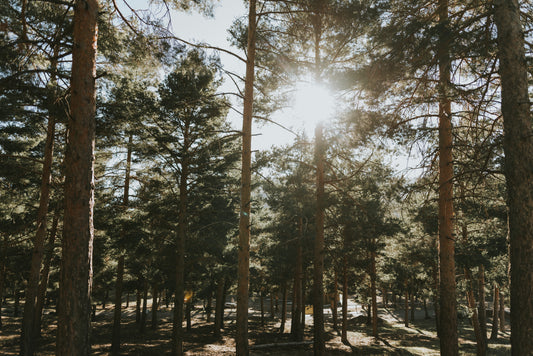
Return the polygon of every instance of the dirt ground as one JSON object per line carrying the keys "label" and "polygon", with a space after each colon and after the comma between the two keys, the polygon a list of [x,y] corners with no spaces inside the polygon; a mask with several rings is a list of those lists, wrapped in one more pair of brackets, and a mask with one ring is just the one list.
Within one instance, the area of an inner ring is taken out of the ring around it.
{"label": "dirt ground", "polygon": [[[435,321],[433,317],[425,319],[423,310],[417,310],[414,321],[408,328],[404,326],[401,309],[381,308],[379,312],[379,339],[372,338],[372,327],[366,324],[366,318],[356,306],[355,310],[349,310],[351,317],[349,321],[348,334],[349,344],[342,344],[339,330],[334,330],[330,311],[326,308],[326,349],[328,355],[439,355],[439,345],[435,330]],[[128,308],[124,308],[122,330],[122,354],[143,356],[164,355],[170,353],[170,339],[172,324],[171,309],[163,306],[158,313],[159,321],[157,329],[151,329],[151,314],[148,312],[145,333],[140,333],[139,326],[135,321],[135,307],[132,302]],[[250,355],[268,355],[285,356],[312,355],[312,315],[306,315],[305,339],[307,343],[296,346],[275,345],[266,348],[256,349],[257,345],[287,343],[292,341],[290,337],[290,310],[283,335],[279,333],[280,322],[279,318],[270,319],[270,313],[266,313],[263,326],[258,311],[251,309],[249,323]],[[212,320],[207,324],[202,307],[198,304],[192,311],[192,329],[185,333],[184,348],[186,355],[233,355],[235,348],[233,336],[235,329],[235,308],[226,308],[224,329],[220,338],[214,338],[212,331]],[[100,306],[97,310],[92,326],[92,355],[108,355],[111,343],[111,332],[113,316],[113,308],[108,306],[105,310]],[[13,309],[9,306],[1,311],[3,325],[0,331],[0,355],[18,355],[21,317],[13,317]],[[37,355],[54,355],[56,325],[53,310],[45,310],[43,333]],[[459,342],[461,355],[476,355],[473,331],[468,319],[459,319]],[[497,342],[489,341],[487,355],[510,355],[509,326],[506,333],[500,333]]]}

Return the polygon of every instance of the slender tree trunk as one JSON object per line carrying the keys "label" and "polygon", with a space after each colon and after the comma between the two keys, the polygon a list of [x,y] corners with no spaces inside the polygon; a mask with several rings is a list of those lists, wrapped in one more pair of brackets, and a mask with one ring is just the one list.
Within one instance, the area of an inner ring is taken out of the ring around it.
{"label": "slender tree trunk", "polygon": [[139,327],[140,334],[144,334],[146,329],[147,308],[148,290],[148,285],[147,281],[144,281],[143,288],[143,294],[142,309],[140,323],[140,329]]}
{"label": "slender tree trunk", "polygon": [[[120,354],[120,337],[121,321],[122,299],[124,268],[125,259],[124,252],[120,252],[117,268],[117,275],[115,289],[115,300],[114,317],[112,335],[111,355],[115,356]],[[128,139],[127,148],[126,167],[123,196],[123,209],[126,210],[129,204],[129,193],[130,177],[132,153],[132,146],[133,136],[131,133]],[[126,232],[123,227],[121,233],[123,239]]]}
{"label": "slender tree trunk", "polygon": [[37,340],[41,337],[41,324],[42,316],[48,283],[51,261],[54,254],[53,249],[54,251],[55,242],[60,215],[60,210],[56,208],[54,215],[52,225],[49,236],[48,246],[44,257],[43,268],[41,274],[41,281],[39,287],[36,305],[34,327],[34,339]]}
{"label": "slender tree trunk", "polygon": [[212,308],[212,292],[209,292],[209,293],[206,304],[206,309],[205,307],[206,313],[206,322],[209,323],[211,318]]}
{"label": "slender tree trunk", "polygon": [[333,298],[331,306],[332,311],[333,325],[334,330],[338,330],[337,304],[338,296],[338,280],[337,271],[335,268],[334,273],[334,287]]}
{"label": "slender tree trunk", "polygon": [[225,296],[224,290],[225,288],[225,279],[221,278],[217,284],[216,294],[215,309],[214,332],[215,337],[219,338],[221,331],[223,323]]}
{"label": "slender tree trunk", "polygon": [[244,97],[242,138],[242,159],[241,182],[241,195],[240,208],[239,231],[238,270],[236,333],[236,352],[237,356],[247,356],[249,353],[248,338],[248,310],[249,266],[250,225],[251,203],[251,150],[252,128],[253,104],[253,92],[255,65],[256,16],[256,0],[249,0],[247,56]]}
{"label": "slender tree trunk", "polygon": [[503,292],[502,294],[502,289],[500,289],[499,292],[499,297],[500,305],[499,310],[500,314],[499,318],[500,324],[500,328],[501,332],[505,332],[505,300]]}
{"label": "slender tree trunk", "polygon": [[[48,118],[47,130],[44,153],[43,167],[41,177],[40,198],[37,219],[37,230],[33,242],[33,250],[30,271],[25,296],[24,311],[21,332],[21,344],[20,355],[33,355],[35,350],[37,339],[34,337],[37,335],[35,322],[37,319],[37,310],[36,306],[39,293],[39,286],[41,266],[44,253],[47,225],[48,209],[50,197],[50,189],[52,174],[52,167],[56,120],[54,114],[50,114]],[[52,71],[57,70],[57,59],[53,59],[51,66]],[[50,83],[55,86],[57,81],[53,75]],[[54,48],[54,54],[57,54],[57,45]],[[56,98],[54,97],[50,99],[55,102]]]}
{"label": "slender tree trunk", "polygon": [[[344,252],[343,259],[343,294],[342,292],[343,297],[342,304],[342,320],[341,341],[344,343],[348,343],[347,332],[347,326],[348,294],[348,289],[347,266],[347,256]],[[345,226],[344,233],[345,235],[347,230]],[[345,238],[346,240],[346,235]]]}
{"label": "slender tree trunk", "polygon": [[274,298],[274,294],[272,291],[270,294],[270,315],[271,319],[274,319],[275,317]]}
{"label": "slender tree trunk", "polygon": [[260,304],[261,322],[261,326],[264,326],[264,313],[265,315],[264,308],[264,294],[262,290],[260,292]]}
{"label": "slender tree trunk", "polygon": [[4,235],[2,241],[2,249],[1,254],[2,258],[0,260],[0,331],[2,327],[2,308],[4,300],[4,294],[5,280],[6,272],[7,250],[7,237],[8,236]]}
{"label": "slender tree trunk", "polygon": [[492,326],[490,339],[493,340],[497,340],[498,336],[498,319],[499,311],[498,313],[499,305],[499,288],[497,283],[495,283],[493,295],[493,303],[492,322]]}
{"label": "slender tree trunk", "polygon": [[183,329],[182,325],[184,313],[184,298],[185,276],[185,243],[187,231],[188,215],[188,184],[190,164],[188,156],[189,152],[190,139],[189,137],[190,123],[187,121],[183,130],[183,157],[181,163],[181,172],[179,186],[179,201],[178,224],[178,228],[176,244],[176,268],[175,301],[174,305],[172,337],[172,350],[171,354],[174,356],[179,356],[183,355]]}
{"label": "slender tree trunk", "polygon": [[152,312],[151,329],[156,330],[158,326],[158,312],[159,304],[158,300],[159,294],[159,287],[157,283],[154,283],[152,289]]}
{"label": "slender tree trunk", "polygon": [[423,318],[427,319],[431,319],[430,318],[427,306],[427,298],[424,298],[423,303],[425,317]]}
{"label": "slender tree trunk", "polygon": [[464,271],[467,284],[467,290],[466,294],[469,309],[472,311],[472,316],[471,318],[474,330],[476,341],[477,356],[482,356],[486,355],[485,341],[482,334],[482,330],[480,325],[479,320],[473,288],[472,278],[470,270],[468,268],[464,268]]}
{"label": "slender tree trunk", "polygon": [[282,334],[284,333],[286,320],[287,308],[287,283],[285,280],[282,285],[282,307],[281,318],[281,322],[279,330],[279,333]]}
{"label": "slender tree trunk", "polygon": [[414,294],[413,292],[410,296],[410,307],[411,305],[410,312],[411,314],[410,318],[411,322],[414,322],[415,320],[415,315],[416,307],[415,302],[416,304],[416,299]]}
{"label": "slender tree trunk", "polygon": [[192,329],[191,310],[192,312],[192,298],[186,302],[186,328],[187,332],[190,332]]}
{"label": "slender tree trunk", "polygon": [[373,250],[371,253],[371,271],[370,275],[371,283],[371,294],[372,316],[372,321],[373,337],[378,339],[378,319],[377,310],[376,275],[376,254]]}
{"label": "slender tree trunk", "polygon": [[140,323],[141,317],[141,305],[142,301],[141,292],[140,288],[138,287],[136,291],[136,323]]}
{"label": "slender tree trunk", "polygon": [[72,59],[71,95],[70,106],[71,116],[68,123],[68,139],[65,157],[65,210],[63,226],[62,259],[60,275],[59,307],[56,355],[88,355],[90,351],[90,324],[92,271],[93,221],[94,189],[94,176],[93,171],[95,136],[95,93],[97,30],[97,20],[99,5],[97,0],[77,0],[75,4]]}
{"label": "slender tree trunk", "polygon": [[433,301],[435,317],[435,323],[436,327],[437,335],[440,339],[440,307],[439,288],[440,284],[439,273],[439,263],[438,261],[440,253],[439,250],[440,250],[439,239],[435,239],[435,243],[437,251],[437,255],[436,262],[433,266],[433,277],[434,281],[433,292]]}
{"label": "slender tree trunk", "polygon": [[483,265],[480,264],[478,274],[478,293],[479,297],[478,306],[478,314],[481,331],[483,338],[485,350],[487,346],[487,324],[486,315],[485,298],[486,300],[485,291],[485,270]]}
{"label": "slender tree trunk", "polygon": [[317,184],[316,197],[317,205],[315,225],[316,225],[316,231],[314,247],[314,283],[313,292],[314,296],[313,301],[314,339],[314,356],[325,355],[325,344],[324,325],[323,304],[324,300],[323,291],[324,248],[324,204],[325,199],[324,195],[324,179],[325,143],[323,137],[323,129],[322,124],[318,124],[315,133],[316,146],[315,150],[317,173]]}
{"label": "slender tree trunk", "polygon": [[405,290],[404,313],[404,325],[405,327],[409,327],[409,293],[407,287],[407,282],[405,286]]}
{"label": "slender tree trunk", "polygon": [[510,287],[511,321],[511,347],[513,356],[530,354],[533,349],[533,304],[531,300],[533,293],[533,219],[533,151],[533,132],[528,93],[528,64],[525,57],[524,36],[521,23],[520,6],[517,0],[494,0],[494,18],[498,32],[499,69],[502,89],[502,112],[504,124],[504,140],[505,168],[508,196],[510,239],[511,283]]}
{"label": "slender tree trunk", "polygon": [[303,340],[303,330],[301,320],[302,312],[305,312],[303,304],[302,287],[302,266],[303,260],[302,249],[303,227],[303,218],[299,216],[298,223],[298,238],[296,242],[296,260],[294,272],[294,297],[293,304],[295,308],[291,322],[291,332],[295,340],[299,341]]}
{"label": "slender tree trunk", "polygon": [[14,295],[14,308],[13,315],[15,318],[19,316],[20,296],[20,291],[17,280],[15,280],[14,283],[13,293]]}

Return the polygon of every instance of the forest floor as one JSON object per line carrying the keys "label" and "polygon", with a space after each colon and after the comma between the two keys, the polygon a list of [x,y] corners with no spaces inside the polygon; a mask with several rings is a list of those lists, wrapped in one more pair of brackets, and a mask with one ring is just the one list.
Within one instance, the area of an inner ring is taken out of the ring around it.
{"label": "forest floor", "polygon": [[[326,308],[326,355],[439,355],[439,342],[436,335],[434,318],[425,319],[423,310],[417,309],[414,322],[410,322],[408,327],[404,326],[402,309],[383,308],[379,309],[379,339],[372,338],[372,327],[366,323],[366,317],[361,314],[360,307],[349,311],[348,336],[349,344],[342,344],[339,331],[333,329],[331,311]],[[280,318],[272,319],[267,312],[262,326],[259,311],[250,309],[249,329],[250,355],[274,355],[278,356],[301,355],[312,355],[312,315],[306,315],[305,339],[308,343],[297,346],[284,346],[280,344],[291,342],[290,331],[290,310],[285,327],[285,333],[279,334]],[[159,317],[158,329],[151,329],[151,314],[148,312],[145,332],[141,334],[138,325],[135,321],[135,307],[133,303],[123,313],[121,350],[123,355],[155,356],[169,354],[172,324],[171,309],[163,306],[158,313]],[[235,348],[233,336],[235,329],[235,307],[226,308],[224,329],[220,338],[214,336],[212,330],[212,321],[207,323],[202,309],[199,304],[192,312],[192,329],[185,333],[184,348],[186,355],[233,355]],[[99,307],[92,325],[92,355],[109,355],[113,315],[113,307],[103,309]],[[18,355],[21,317],[14,317],[12,307],[9,303],[2,311],[2,327],[0,331],[0,355]],[[53,310],[46,310],[43,324],[45,326],[37,355],[54,355],[56,325]],[[473,332],[469,319],[459,318],[459,346],[461,355],[475,355],[476,351]],[[489,342],[487,356],[510,355],[509,325],[506,332],[500,332],[498,340]],[[262,349],[255,349],[255,345],[278,344]],[[340,327],[340,307],[339,309],[339,329]]]}

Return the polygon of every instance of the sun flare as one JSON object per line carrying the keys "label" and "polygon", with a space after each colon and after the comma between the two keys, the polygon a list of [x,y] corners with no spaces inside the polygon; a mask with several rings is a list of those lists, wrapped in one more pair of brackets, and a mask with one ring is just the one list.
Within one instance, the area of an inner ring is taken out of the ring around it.
{"label": "sun flare", "polygon": [[300,120],[306,132],[312,132],[317,124],[321,121],[325,123],[331,119],[335,109],[335,102],[333,94],[326,86],[314,83],[304,82],[297,85],[294,92],[292,110],[295,117],[299,122]]}

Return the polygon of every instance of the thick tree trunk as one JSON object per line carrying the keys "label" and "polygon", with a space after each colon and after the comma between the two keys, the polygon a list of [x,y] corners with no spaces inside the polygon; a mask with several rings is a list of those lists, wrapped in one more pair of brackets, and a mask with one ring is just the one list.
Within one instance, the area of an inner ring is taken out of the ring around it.
{"label": "thick tree trunk", "polygon": [[469,309],[472,311],[472,316],[471,318],[475,336],[476,340],[476,344],[477,356],[482,356],[486,355],[486,350],[485,339],[482,334],[482,330],[479,322],[478,311],[477,313],[476,303],[474,295],[472,278],[470,270],[468,268],[464,268],[464,271],[467,284],[467,288],[466,297],[468,304]]}
{"label": "thick tree trunk", "polygon": [[315,224],[316,226],[316,231],[314,247],[314,274],[313,297],[314,343],[314,352],[315,356],[324,355],[325,351],[324,319],[323,310],[324,297],[323,292],[324,249],[324,206],[325,202],[324,185],[325,143],[323,137],[323,129],[322,124],[318,124],[315,132],[315,155],[317,180],[316,199],[317,203]]}
{"label": "thick tree trunk", "polygon": [[65,158],[65,210],[63,226],[62,259],[60,275],[59,307],[56,355],[88,355],[90,351],[90,324],[92,272],[94,183],[93,171],[95,136],[95,93],[97,30],[97,18],[99,9],[98,0],[77,0],[75,4],[72,61],[71,95],[70,106],[71,116],[68,123],[69,132]]}
{"label": "thick tree trunk", "polygon": [[282,304],[281,321],[279,331],[280,334],[283,334],[285,329],[286,318],[287,310],[287,283],[285,280],[282,285]]}
{"label": "thick tree trunk", "polygon": [[56,209],[54,215],[52,226],[50,231],[48,244],[44,258],[43,267],[41,274],[41,281],[39,287],[36,305],[34,325],[34,339],[37,340],[41,337],[41,324],[42,316],[48,283],[51,262],[54,254],[55,242],[60,215],[60,209]]}
{"label": "thick tree trunk", "polygon": [[219,338],[223,324],[224,309],[225,297],[225,279],[221,278],[217,284],[216,294],[215,309],[214,332],[215,337]]}
{"label": "thick tree trunk", "polygon": [[510,288],[511,320],[511,341],[512,355],[529,355],[533,349],[533,305],[532,301],[533,291],[533,171],[533,132],[528,93],[528,65],[525,58],[524,37],[521,22],[519,1],[515,0],[494,0],[494,18],[498,32],[499,69],[502,89],[502,112],[504,124],[504,138],[505,168],[508,196],[510,238],[511,282]]}
{"label": "thick tree trunk", "polygon": [[251,197],[251,142],[252,138],[253,92],[255,65],[256,18],[256,0],[249,0],[247,55],[244,96],[243,118],[242,141],[241,197],[240,206],[239,233],[238,270],[237,302],[236,331],[235,337],[236,341],[236,356],[246,356],[249,354],[248,335],[248,313],[249,265],[250,231]]}
{"label": "thick tree trunk", "polygon": [[371,294],[372,316],[372,321],[373,337],[378,339],[378,320],[377,309],[376,274],[376,252],[372,250],[371,255],[371,268],[370,272],[371,286]]}
{"label": "thick tree trunk", "polygon": [[497,340],[498,336],[498,319],[499,311],[498,313],[499,305],[499,287],[497,283],[495,283],[493,294],[493,305],[492,322],[492,326],[490,339],[493,340]]}
{"label": "thick tree trunk", "polygon": [[[345,253],[343,256],[343,291],[342,296],[343,294],[342,307],[342,320],[341,341],[344,343],[348,343],[347,332],[347,326],[348,294],[348,288],[347,283],[348,285],[347,268],[347,257]],[[345,236],[347,229],[345,227]],[[346,235],[345,238],[346,241]]]}
{"label": "thick tree trunk", "polygon": [[158,302],[159,294],[159,287],[157,283],[154,283],[152,289],[152,310],[151,329],[156,330],[158,326],[158,316],[159,300]]}
{"label": "thick tree trunk", "polygon": [[478,293],[479,297],[478,306],[478,314],[481,331],[483,337],[485,349],[487,345],[487,324],[486,315],[485,298],[486,300],[485,291],[485,270],[483,265],[480,265],[478,273]]}
{"label": "thick tree trunk", "polygon": [[451,67],[450,50],[450,34],[448,14],[448,0],[438,0],[438,11],[440,30],[438,47],[439,81],[439,204],[439,226],[440,260],[440,348],[442,356],[458,356],[458,350],[455,267],[455,238],[453,232],[453,193],[452,122],[450,94],[451,81],[450,76]]}

